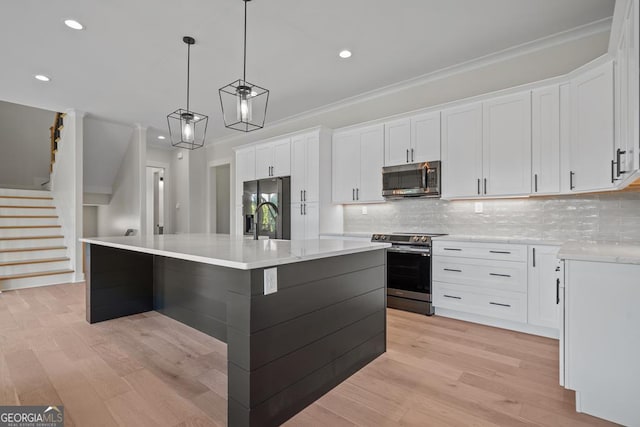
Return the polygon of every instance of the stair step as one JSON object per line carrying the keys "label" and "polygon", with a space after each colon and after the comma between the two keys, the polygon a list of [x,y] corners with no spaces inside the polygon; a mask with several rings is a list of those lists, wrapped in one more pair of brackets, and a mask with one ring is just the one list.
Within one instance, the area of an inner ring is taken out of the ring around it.
{"label": "stair step", "polygon": [[54,270],[38,272],[30,273],[16,274],[14,275],[0,276],[0,281],[7,280],[19,279],[35,277],[48,276],[58,275],[70,273],[74,273],[74,270],[68,269],[64,269],[62,270]]}
{"label": "stair step", "polygon": [[16,205],[12,206],[4,205],[0,205],[0,217],[13,216],[11,217],[20,216],[22,217],[27,216],[35,216],[39,217],[46,216],[56,216],[56,211],[55,206],[22,206]]}
{"label": "stair step", "polygon": [[0,253],[26,252],[39,251],[55,250],[64,249],[66,250],[68,248],[65,246],[52,246],[48,247],[38,247],[22,248],[0,249]]}
{"label": "stair step", "polygon": [[45,236],[58,235],[63,234],[61,225],[47,225],[45,226],[0,226],[0,239],[11,238],[25,238]]}
{"label": "stair step", "polygon": [[36,219],[47,218],[58,218],[58,216],[56,215],[0,215],[0,219],[31,219],[38,218]]}
{"label": "stair step", "polygon": [[31,229],[50,228],[61,228],[61,226],[59,225],[15,225],[11,226],[0,226],[0,229]]}
{"label": "stair step", "polygon": [[28,248],[24,250],[13,250],[8,251],[0,250],[0,265],[7,263],[35,261],[43,259],[55,259],[68,257],[67,249],[63,246],[59,247],[54,247],[51,249],[42,249],[34,248],[35,250]]}
{"label": "stair step", "polygon": [[51,192],[47,190],[40,190],[20,189],[0,188],[0,196],[11,196],[34,197],[52,197]]}
{"label": "stair step", "polygon": [[0,251],[10,249],[18,249],[31,248],[44,247],[61,246],[65,246],[64,238],[61,236],[38,236],[42,238],[36,239],[31,239],[31,238],[16,240],[6,240],[0,239]]}
{"label": "stair step", "polygon": [[45,239],[55,239],[64,238],[64,236],[60,235],[55,235],[51,236],[30,236],[8,237],[0,237],[0,241],[9,241],[24,240]]}
{"label": "stair step", "polygon": [[0,267],[12,266],[21,265],[35,264],[48,263],[66,261],[71,260],[67,257],[61,257],[59,258],[52,258],[34,259],[15,261],[0,262]]}
{"label": "stair step", "polygon": [[32,196],[9,195],[0,195],[0,199],[18,199],[39,200],[53,200],[53,197]]}
{"label": "stair step", "polygon": [[40,205],[42,206],[26,205],[0,205],[0,208],[8,209],[12,208],[29,209],[55,209],[55,206],[46,206]]}

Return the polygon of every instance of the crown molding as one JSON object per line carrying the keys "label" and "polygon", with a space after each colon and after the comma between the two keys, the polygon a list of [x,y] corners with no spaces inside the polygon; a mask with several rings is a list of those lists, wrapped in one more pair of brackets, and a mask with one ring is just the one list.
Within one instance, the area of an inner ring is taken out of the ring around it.
{"label": "crown molding", "polygon": [[[608,17],[564,31],[508,48],[419,76],[379,88],[350,97],[313,109],[280,119],[269,123],[270,127],[280,126],[293,121],[304,119],[317,115],[334,111],[395,93],[476,69],[556,46],[593,35],[611,31],[612,18]],[[241,141],[245,134],[224,137],[205,145],[208,147]]]}

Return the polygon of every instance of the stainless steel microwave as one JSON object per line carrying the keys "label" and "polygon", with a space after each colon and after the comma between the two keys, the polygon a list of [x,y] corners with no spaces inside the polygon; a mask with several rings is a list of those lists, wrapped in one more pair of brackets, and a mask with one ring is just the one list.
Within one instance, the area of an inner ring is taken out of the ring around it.
{"label": "stainless steel microwave", "polygon": [[435,161],[431,162],[427,162],[403,165],[397,166],[383,167],[382,173],[383,187],[383,197],[388,198],[419,197],[440,197],[441,193],[441,181],[440,161]]}

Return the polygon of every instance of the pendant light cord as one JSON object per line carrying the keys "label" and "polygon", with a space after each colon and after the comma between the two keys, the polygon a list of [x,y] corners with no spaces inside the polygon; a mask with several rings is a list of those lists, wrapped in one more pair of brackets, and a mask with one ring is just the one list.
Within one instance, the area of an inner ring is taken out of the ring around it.
{"label": "pendant light cord", "polygon": [[189,104],[190,98],[189,100],[190,84],[190,52],[191,44],[188,44],[188,55],[187,74],[187,106],[186,108],[188,112],[189,110]]}
{"label": "pendant light cord", "polygon": [[247,4],[248,0],[244,0],[244,50],[243,71],[243,84],[246,84],[246,61],[247,39]]}

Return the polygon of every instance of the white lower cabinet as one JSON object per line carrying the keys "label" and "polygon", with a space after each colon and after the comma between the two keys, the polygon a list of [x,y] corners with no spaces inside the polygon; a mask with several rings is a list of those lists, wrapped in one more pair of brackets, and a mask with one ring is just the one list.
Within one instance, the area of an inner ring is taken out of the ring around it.
{"label": "white lower cabinet", "polygon": [[[461,241],[434,241],[433,245],[432,275],[433,279],[433,304],[437,315],[444,315],[519,331],[557,338],[559,333],[559,318],[556,291],[556,271],[558,246],[529,246],[525,244],[492,243]],[[536,257],[533,266],[533,256],[534,252]]]}
{"label": "white lower cabinet", "polygon": [[319,203],[315,202],[308,203],[291,203],[291,240],[295,240],[318,239],[320,231],[320,224]]}

